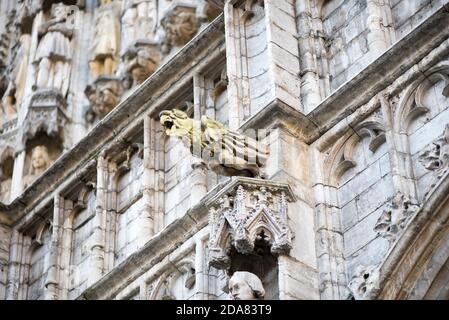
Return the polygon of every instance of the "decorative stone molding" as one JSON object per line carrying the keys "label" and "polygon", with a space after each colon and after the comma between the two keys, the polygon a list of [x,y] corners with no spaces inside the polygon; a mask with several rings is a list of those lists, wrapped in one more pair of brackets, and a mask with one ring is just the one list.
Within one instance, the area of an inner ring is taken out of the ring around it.
{"label": "decorative stone molding", "polygon": [[407,195],[401,193],[397,193],[379,218],[373,230],[376,232],[382,237],[388,240],[390,244],[395,241],[406,226],[411,217],[416,213],[419,208],[416,200]]}
{"label": "decorative stone molding", "polygon": [[182,46],[192,39],[194,35],[198,32],[200,22],[196,16],[196,10],[194,7],[179,5],[175,5],[173,9],[168,12],[161,22],[166,34],[165,44],[167,52],[173,46]]}
{"label": "decorative stone molding", "polygon": [[374,153],[382,144],[386,142],[385,128],[381,121],[377,115],[373,115],[371,119],[362,123],[342,137],[332,150],[327,160],[327,167],[330,168],[334,179],[338,182],[346,171],[356,166],[357,164],[354,160],[354,155],[357,145],[361,142],[363,138],[369,138],[368,147],[369,150]]}
{"label": "decorative stone molding", "polygon": [[288,254],[291,248],[291,232],[288,226],[288,202],[294,202],[295,198],[289,185],[265,180],[238,177],[234,179],[213,198],[208,202],[210,231],[209,247],[210,255],[209,265],[219,269],[227,269],[230,265],[230,258],[229,254],[232,246],[238,253],[247,254],[253,252],[256,241],[263,240],[270,245],[272,253],[276,255]]}
{"label": "decorative stone molding", "polygon": [[196,282],[194,256],[190,256],[176,263],[162,274],[157,280],[149,286],[147,295],[149,300],[176,300],[186,298],[175,294],[174,285],[175,287],[178,281],[182,281],[182,285],[188,290],[192,290],[194,287]]}
{"label": "decorative stone molding", "polygon": [[443,134],[440,138],[436,139],[432,144],[431,148],[422,152],[419,157],[419,162],[428,170],[434,172],[436,176],[436,180],[439,180],[448,169],[449,167],[449,125],[447,125]]}
{"label": "decorative stone molding", "polygon": [[159,44],[150,41],[138,40],[132,44],[124,54],[122,58],[125,65],[125,77],[132,80],[132,86],[138,85],[142,83],[152,74],[155,72],[161,61],[161,54],[159,48]]}
{"label": "decorative stone molding", "polygon": [[371,300],[375,299],[380,290],[379,285],[379,278],[380,274],[379,271],[379,267],[375,266],[364,267],[364,266],[357,267],[353,276],[349,283],[348,288],[351,293],[352,297],[356,300]]}
{"label": "decorative stone molding", "polygon": [[42,89],[33,94],[25,121],[23,125],[23,136],[22,143],[25,143],[26,139],[34,137],[38,131],[44,131],[49,136],[57,135],[69,120],[68,116],[65,114],[66,102],[59,90],[55,89]]}
{"label": "decorative stone molding", "polygon": [[100,119],[107,115],[111,110],[117,106],[120,101],[124,89],[121,80],[115,77],[103,76],[96,79],[92,85],[87,86],[85,93],[87,97],[91,104],[91,109],[88,113],[89,118],[91,118],[87,120],[92,120],[96,116],[100,118]]}

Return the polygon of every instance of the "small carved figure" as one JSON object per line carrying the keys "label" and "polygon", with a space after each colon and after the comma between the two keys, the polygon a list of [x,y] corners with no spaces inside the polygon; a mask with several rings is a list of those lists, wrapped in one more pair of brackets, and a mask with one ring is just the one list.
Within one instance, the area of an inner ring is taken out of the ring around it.
{"label": "small carved figure", "polygon": [[95,32],[93,45],[91,49],[92,53],[92,58],[90,62],[90,66],[93,76],[96,78],[103,75],[108,76],[112,76],[115,72],[117,68],[117,59],[120,48],[120,22],[118,16],[116,4],[109,0],[101,0],[101,4],[97,11]]}
{"label": "small carved figure", "polygon": [[50,160],[48,151],[47,147],[41,145],[35,147],[32,151],[31,164],[31,168],[29,174],[25,178],[24,184],[24,188],[26,188],[32,184],[50,165]]}
{"label": "small carved figure", "polygon": [[113,77],[100,77],[91,85],[87,86],[85,93],[87,97],[91,104],[91,108],[93,113],[100,118],[102,118],[108,114],[120,101],[120,98],[123,92],[123,88],[121,82],[117,79]]}
{"label": "small carved figure", "polygon": [[226,176],[250,176],[259,177],[261,168],[269,156],[268,148],[263,144],[251,138],[231,130],[219,122],[206,116],[202,117],[199,123],[188,117],[187,114],[179,110],[173,110],[169,111],[163,111],[160,115],[160,122],[166,129],[166,134],[180,138],[189,149],[194,156],[202,158],[210,168],[218,174]]}
{"label": "small carved figure", "polygon": [[248,272],[244,271],[240,271],[234,273],[229,282],[229,288],[230,298],[233,300],[263,300],[265,295],[265,291],[261,280],[255,274]]}
{"label": "small carved figure", "polygon": [[199,22],[194,12],[187,11],[180,9],[182,10],[175,10],[171,12],[166,16],[162,22],[164,28],[166,33],[166,41],[169,45],[182,46],[186,44],[196,34],[198,30],[198,26]]}
{"label": "small carved figure", "polygon": [[38,46],[34,63],[38,66],[36,83],[32,89],[43,89],[58,88],[64,96],[68,90],[70,70],[70,63],[72,56],[71,39],[73,35],[73,30],[66,21],[69,14],[69,7],[60,2],[52,5],[51,14],[51,19],[39,28],[39,35],[43,36]]}

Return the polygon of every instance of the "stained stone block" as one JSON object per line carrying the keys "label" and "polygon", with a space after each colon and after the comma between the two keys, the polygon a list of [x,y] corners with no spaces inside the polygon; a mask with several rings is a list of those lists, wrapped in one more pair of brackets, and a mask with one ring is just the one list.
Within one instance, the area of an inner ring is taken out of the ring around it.
{"label": "stained stone block", "polygon": [[347,231],[344,235],[345,251],[345,255],[348,256],[360,249],[372,240],[377,237],[377,233],[373,229],[374,226],[382,213],[382,209],[379,209],[369,215],[363,219],[357,224]]}

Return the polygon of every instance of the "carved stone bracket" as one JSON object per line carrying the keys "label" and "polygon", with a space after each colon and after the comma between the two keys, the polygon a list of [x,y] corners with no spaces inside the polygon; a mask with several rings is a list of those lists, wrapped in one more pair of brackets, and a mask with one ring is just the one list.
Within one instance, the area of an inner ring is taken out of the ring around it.
{"label": "carved stone bracket", "polygon": [[210,255],[209,265],[219,269],[227,269],[230,265],[230,259],[229,254],[232,247],[239,253],[248,254],[253,252],[256,241],[263,240],[270,245],[272,253],[276,255],[288,254],[291,248],[291,232],[288,226],[287,220],[288,202],[294,202],[295,198],[290,187],[286,184],[257,179],[237,177],[233,180],[208,202],[209,213],[210,233],[209,245]]}
{"label": "carved stone bracket", "polygon": [[434,172],[436,176],[435,178],[436,182],[438,181],[449,168],[449,125],[447,125],[443,134],[440,138],[436,139],[432,144],[431,148],[426,150],[421,153],[419,157],[419,161],[426,169]]}
{"label": "carved stone bracket", "polygon": [[380,290],[379,285],[379,268],[376,266],[368,266],[370,267],[359,266],[356,270],[348,286],[352,296],[356,300],[371,300],[375,299],[377,295]]}
{"label": "carved stone bracket", "polygon": [[388,240],[390,244],[394,242],[398,237],[402,231],[406,226],[411,217],[416,213],[419,208],[416,200],[407,195],[401,193],[395,194],[395,196],[387,206],[387,207],[379,218],[374,228],[374,231],[384,238]]}
{"label": "carved stone bracket", "polygon": [[133,86],[143,83],[149,76],[155,72],[161,60],[161,53],[159,49],[159,44],[150,41],[138,40],[132,44],[124,54],[122,58],[125,65],[126,78],[131,78],[133,82]]}
{"label": "carved stone bracket", "polygon": [[29,138],[33,138],[38,131],[44,131],[49,136],[53,136],[59,134],[59,130],[65,126],[69,119],[65,113],[66,102],[59,90],[53,89],[45,89],[35,92],[32,97],[29,108],[23,127],[23,135],[22,144]]}
{"label": "carved stone bracket", "polygon": [[96,116],[100,118],[100,119],[107,115],[110,111],[116,107],[120,101],[124,89],[121,80],[115,77],[111,76],[100,76],[92,85],[88,85],[85,91],[87,97],[91,104],[91,110],[90,115],[94,117]]}
{"label": "carved stone bracket", "polygon": [[183,5],[175,5],[172,9],[168,11],[166,15],[161,22],[166,34],[165,44],[167,52],[173,46],[182,46],[192,39],[194,35],[198,32],[200,23],[199,19],[196,16],[196,9],[197,8]]}

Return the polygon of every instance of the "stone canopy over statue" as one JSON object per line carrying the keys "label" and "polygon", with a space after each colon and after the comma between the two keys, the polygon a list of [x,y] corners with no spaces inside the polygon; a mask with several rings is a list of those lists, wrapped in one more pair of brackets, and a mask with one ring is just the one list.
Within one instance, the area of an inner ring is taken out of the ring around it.
{"label": "stone canopy over statue", "polygon": [[178,110],[173,110],[169,111],[163,111],[160,115],[160,122],[166,129],[166,134],[172,136],[180,138],[193,155],[200,158],[208,165],[210,169],[220,175],[229,176],[238,176],[261,177],[260,169],[264,164],[269,156],[269,152],[266,145],[251,138],[231,130],[221,123],[206,116],[202,116],[201,121],[196,121],[188,117],[185,112]]}

